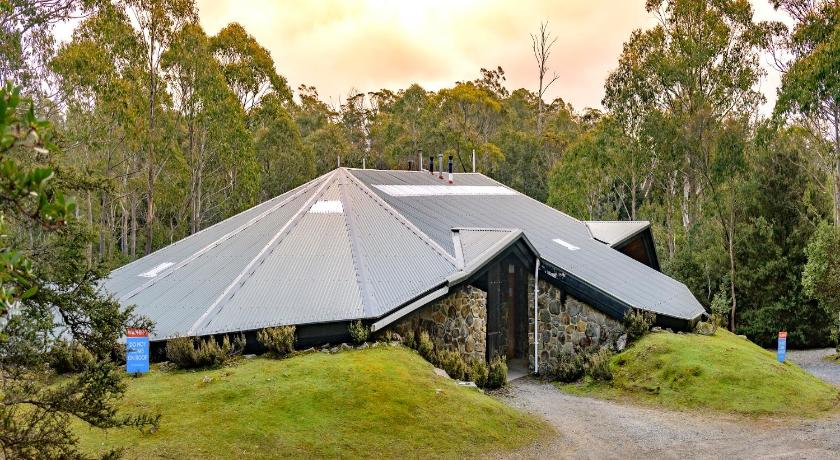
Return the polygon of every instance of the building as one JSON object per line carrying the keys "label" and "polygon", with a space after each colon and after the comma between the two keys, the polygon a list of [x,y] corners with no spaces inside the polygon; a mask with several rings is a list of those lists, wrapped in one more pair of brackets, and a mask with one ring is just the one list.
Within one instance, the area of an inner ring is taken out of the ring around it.
{"label": "building", "polygon": [[628,308],[655,312],[659,325],[688,330],[705,311],[685,285],[661,273],[648,222],[582,222],[477,173],[453,174],[451,182],[438,172],[338,169],[113,271],[104,287],[125,305],[131,305],[157,323],[151,339],[159,343],[177,336],[207,336],[238,332],[252,333],[266,327],[295,324],[301,346],[346,340],[349,322],[361,319],[375,331],[427,329],[438,345],[459,351],[464,357],[485,359],[497,355],[539,366],[568,351],[611,343],[622,333],[621,320]]}

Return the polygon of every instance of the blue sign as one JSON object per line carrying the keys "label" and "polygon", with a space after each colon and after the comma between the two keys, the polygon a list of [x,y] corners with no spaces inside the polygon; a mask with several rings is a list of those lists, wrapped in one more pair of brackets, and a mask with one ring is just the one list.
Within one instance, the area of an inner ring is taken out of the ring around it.
{"label": "blue sign", "polygon": [[778,361],[783,363],[785,361],[786,349],[786,339],[787,333],[784,331],[779,332],[778,340],[777,357]]}
{"label": "blue sign", "polygon": [[136,329],[128,329],[126,336],[126,371],[129,373],[145,373],[149,372],[149,342],[148,331]]}

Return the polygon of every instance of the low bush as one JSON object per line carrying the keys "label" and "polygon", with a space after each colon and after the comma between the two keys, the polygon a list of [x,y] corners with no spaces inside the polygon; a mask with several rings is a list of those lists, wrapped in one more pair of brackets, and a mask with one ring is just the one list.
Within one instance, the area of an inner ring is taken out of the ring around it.
{"label": "low bush", "polygon": [[450,378],[458,380],[464,380],[467,368],[466,364],[458,351],[448,350],[438,350],[436,354],[436,359],[434,364],[446,371]]}
{"label": "low bush", "polygon": [[718,328],[719,324],[714,315],[708,322],[700,321],[697,324],[694,329],[695,333],[709,336],[714,335]]}
{"label": "low bush", "polygon": [[221,345],[213,336],[205,339],[195,339],[188,337],[180,337],[167,341],[166,350],[167,359],[178,367],[184,369],[207,367],[216,367],[222,365],[234,356],[241,353],[245,345],[245,339],[243,335],[238,335],[232,345],[228,337],[224,335]]}
{"label": "low bush", "polygon": [[415,336],[413,331],[409,330],[407,331],[406,331],[403,337],[403,344],[407,347],[414,349],[416,348]]}
{"label": "low bush", "polygon": [[550,366],[540,372],[548,379],[565,383],[569,383],[577,381],[584,376],[586,368],[586,359],[583,353],[562,353],[553,366]]}
{"label": "low bush", "polygon": [[57,340],[50,351],[50,367],[60,374],[78,372],[83,370],[94,363],[95,359],[88,349],[77,342],[68,342],[64,340]]}
{"label": "low bush", "polygon": [[501,388],[507,384],[507,369],[506,362],[501,357],[497,356],[490,362],[488,370],[488,376],[486,384],[486,388],[491,389]]}
{"label": "low bush", "polygon": [[420,354],[425,359],[430,362],[434,362],[434,344],[431,339],[427,331],[423,330],[425,331],[421,331],[417,339],[417,350]]}
{"label": "low bush", "polygon": [[486,387],[489,373],[488,367],[484,360],[480,359],[472,359],[467,368],[467,374],[464,379],[474,382],[478,387],[482,388]]}
{"label": "low bush", "polygon": [[589,355],[587,359],[585,368],[586,374],[596,381],[611,381],[613,377],[610,367],[610,363],[613,353],[608,347],[603,347],[596,352]]}
{"label": "low bush", "polygon": [[368,339],[370,335],[370,329],[361,321],[355,321],[350,323],[349,328],[349,333],[353,342],[358,345],[365,343]]}
{"label": "low bush", "polygon": [[289,326],[283,326],[261,329],[257,334],[257,341],[264,346],[268,352],[278,357],[283,357],[293,352],[295,347],[296,337],[295,338],[296,328],[293,324]]}
{"label": "low bush", "polygon": [[623,322],[627,336],[627,343],[629,344],[639,339],[649,332],[655,321],[656,317],[654,313],[640,310],[628,310],[625,314]]}

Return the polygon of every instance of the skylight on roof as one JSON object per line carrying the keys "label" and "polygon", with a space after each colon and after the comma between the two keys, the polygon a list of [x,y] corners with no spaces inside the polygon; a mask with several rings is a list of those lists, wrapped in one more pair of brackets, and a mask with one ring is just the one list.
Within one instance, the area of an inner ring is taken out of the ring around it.
{"label": "skylight on roof", "polygon": [[554,242],[559,244],[567,248],[568,250],[573,251],[579,250],[580,248],[564,240],[560,239],[553,239]]}
{"label": "skylight on roof", "polygon": [[341,201],[337,200],[319,200],[310,208],[309,213],[320,214],[343,214],[343,206]]}
{"label": "skylight on roof", "polygon": [[424,196],[491,196],[516,195],[517,191],[501,186],[476,186],[454,185],[372,185],[376,188],[389,195],[397,197]]}
{"label": "skylight on roof", "polygon": [[175,264],[171,262],[164,262],[151,269],[138,275],[140,277],[149,278],[153,278],[159,275],[163,271],[168,268]]}

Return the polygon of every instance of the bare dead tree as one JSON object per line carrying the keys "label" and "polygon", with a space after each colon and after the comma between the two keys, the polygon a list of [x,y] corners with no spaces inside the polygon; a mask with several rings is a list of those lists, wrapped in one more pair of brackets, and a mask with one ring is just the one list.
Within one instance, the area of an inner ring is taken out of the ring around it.
{"label": "bare dead tree", "polygon": [[533,53],[537,63],[539,79],[538,100],[537,129],[539,135],[542,131],[542,123],[544,108],[543,96],[548,89],[560,76],[553,72],[552,77],[546,78],[549,70],[548,63],[551,54],[551,50],[557,39],[556,35],[552,38],[547,21],[541,23],[539,32],[531,35]]}

